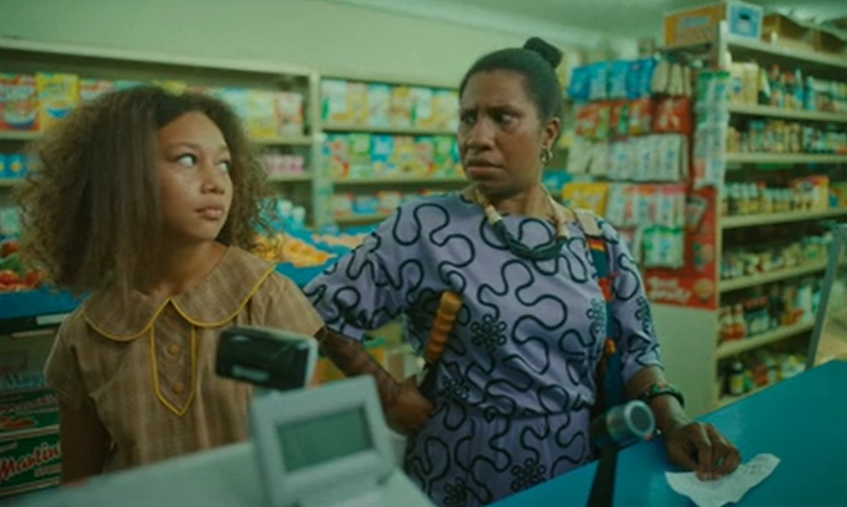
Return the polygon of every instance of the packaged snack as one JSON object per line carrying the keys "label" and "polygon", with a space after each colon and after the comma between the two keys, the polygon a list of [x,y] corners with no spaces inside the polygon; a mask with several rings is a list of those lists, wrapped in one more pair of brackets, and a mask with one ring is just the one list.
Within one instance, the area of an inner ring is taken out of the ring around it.
{"label": "packaged snack", "polygon": [[610,136],[610,129],[612,109],[611,103],[607,102],[602,102],[597,104],[596,111],[597,116],[596,119],[596,129],[593,135],[594,139],[602,141],[608,139]]}
{"label": "packaged snack", "polygon": [[347,82],[346,94],[348,109],[350,115],[349,122],[354,125],[367,125],[368,121],[368,112],[369,108],[368,101],[368,84],[359,82]]}
{"label": "packaged snack", "polygon": [[61,470],[61,455],[58,430],[58,410],[55,397],[47,390],[34,390],[12,394],[4,394],[0,399],[0,468],[5,473],[0,473],[0,497],[57,485]]}
{"label": "packaged snack", "polygon": [[393,141],[394,143],[392,156],[391,158],[392,164],[396,169],[401,177],[410,173],[414,173],[415,167],[416,149],[414,137],[408,136],[395,136]]}
{"label": "packaged snack", "polygon": [[412,114],[412,124],[418,127],[431,128],[437,124],[437,118],[433,106],[433,90],[429,88],[419,87],[414,87],[410,89],[413,107]]}
{"label": "packaged snack", "polygon": [[635,164],[632,176],[632,179],[636,181],[650,181],[656,162],[656,154],[659,150],[656,147],[657,140],[652,136],[632,139],[635,152]]}
{"label": "packaged snack", "polygon": [[605,213],[609,184],[600,182],[569,182],[562,187],[562,197],[567,206],[572,208],[587,209],[592,211],[596,214],[601,216]]}
{"label": "packaged snack", "polygon": [[392,213],[401,205],[402,195],[399,191],[382,191],[377,193],[377,212],[382,213]]}
{"label": "packaged snack", "polygon": [[629,107],[629,120],[628,124],[629,130],[629,134],[633,136],[645,135],[651,132],[653,120],[653,101],[649,98],[643,98],[630,102]]}
{"label": "packaged snack", "polygon": [[454,130],[458,128],[458,96],[456,91],[439,89],[434,91],[433,100],[434,113],[436,120],[436,127]]}
{"label": "packaged snack", "polygon": [[349,151],[348,136],[340,134],[328,134],[326,140],[323,145],[324,158],[329,165],[329,170],[330,174],[333,179],[344,179],[348,177],[349,173]]}
{"label": "packaged snack", "polygon": [[114,84],[112,81],[95,79],[81,78],[79,81],[79,98],[80,102],[85,102],[96,98],[103,94],[111,92],[114,88]]}
{"label": "packaged snack", "polygon": [[430,176],[434,173],[434,152],[435,148],[434,143],[434,138],[431,136],[420,136],[415,139],[416,147],[416,155],[414,175],[421,177]]}
{"label": "packaged snack", "polygon": [[635,166],[633,156],[633,140],[628,141],[620,141],[610,143],[608,172],[607,177],[611,180],[626,180],[631,178],[632,170]]}
{"label": "packaged snack", "polygon": [[380,177],[389,177],[396,174],[396,170],[393,159],[394,145],[394,138],[390,135],[373,135],[371,138],[371,162],[374,175]]}
{"label": "packaged snack", "polygon": [[632,66],[632,62],[620,60],[612,62],[610,70],[608,97],[611,99],[623,99],[627,98],[627,87],[629,70]]}
{"label": "packaged snack", "polygon": [[353,208],[352,210],[355,215],[369,215],[379,213],[379,199],[374,195],[355,195],[353,202]]}
{"label": "packaged snack", "polygon": [[589,173],[596,176],[605,176],[608,172],[610,148],[608,142],[599,142],[592,145],[591,149],[590,164],[588,170]]}
{"label": "packaged snack", "polygon": [[629,118],[629,104],[625,101],[621,100],[613,103],[611,107],[610,120],[610,132],[612,137],[627,136],[629,132],[629,128],[628,124]]}
{"label": "packaged snack", "polygon": [[261,90],[248,90],[248,110],[246,123],[248,134],[251,138],[258,139],[272,139],[278,135],[277,118],[275,102],[275,95],[273,92]]}
{"label": "packaged snack", "polygon": [[321,81],[321,110],[322,120],[327,123],[343,125],[351,123],[351,114],[349,109],[346,95],[347,91],[347,81],[341,80],[325,79]]}
{"label": "packaged snack", "polygon": [[368,125],[378,127],[386,127],[390,126],[390,117],[391,89],[389,85],[383,84],[369,84],[367,97],[368,103]]}
{"label": "packaged snack", "polygon": [[593,143],[584,137],[578,136],[574,138],[568,153],[567,169],[571,174],[580,175],[588,173],[591,161],[591,157],[593,152]]}
{"label": "packaged snack", "polygon": [[666,97],[659,100],[656,106],[653,125],[653,131],[660,133],[676,133],[689,134],[691,131],[691,111],[690,102],[687,97]]}
{"label": "packaged snack", "polygon": [[453,146],[456,140],[451,136],[435,136],[432,138],[433,146],[433,151],[432,155],[433,165],[433,175],[437,177],[451,177],[455,175],[455,161],[453,157]]}
{"label": "packaged snack", "polygon": [[590,82],[589,95],[589,100],[602,100],[608,98],[608,88],[609,66],[609,62],[598,62],[588,66],[588,70]]}
{"label": "packaged snack", "polygon": [[277,92],[274,94],[277,123],[277,132],[279,136],[294,135],[299,135],[304,133],[304,103],[302,94],[291,92]]}
{"label": "packaged snack", "polygon": [[397,86],[392,88],[390,112],[390,120],[392,126],[401,128],[412,126],[412,107],[413,105],[410,86]]}
{"label": "packaged snack", "polygon": [[578,66],[573,69],[568,89],[568,94],[574,101],[582,101],[589,100],[590,96],[591,76],[588,67],[584,66]]}
{"label": "packaged snack", "polygon": [[371,135],[366,133],[356,133],[347,135],[348,145],[349,167],[348,178],[352,179],[359,178],[368,178],[374,175],[372,167],[371,156]]}
{"label": "packaged snack", "polygon": [[354,197],[352,193],[337,193],[332,195],[332,211],[334,216],[346,216],[353,213],[353,207]]}
{"label": "packaged snack", "polygon": [[27,171],[27,157],[23,154],[10,154],[5,157],[6,161],[6,170],[5,174],[7,178],[14,179],[23,178]]}
{"label": "packaged snack", "polygon": [[38,103],[35,77],[30,75],[10,74],[0,74],[0,97],[2,97],[2,107],[0,107],[0,130],[39,131],[38,114]]}
{"label": "packaged snack", "polygon": [[[233,110],[246,125],[250,114],[250,104],[248,90],[240,88],[216,88],[211,90],[211,95],[228,104]],[[116,81],[116,88],[118,84]]]}

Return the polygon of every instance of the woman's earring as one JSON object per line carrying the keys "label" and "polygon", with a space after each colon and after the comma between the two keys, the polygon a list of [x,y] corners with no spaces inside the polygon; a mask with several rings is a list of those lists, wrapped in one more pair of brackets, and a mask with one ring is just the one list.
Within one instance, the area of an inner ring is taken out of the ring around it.
{"label": "woman's earring", "polygon": [[552,152],[553,151],[548,148],[544,148],[541,153],[540,158],[541,162],[545,167],[552,159]]}

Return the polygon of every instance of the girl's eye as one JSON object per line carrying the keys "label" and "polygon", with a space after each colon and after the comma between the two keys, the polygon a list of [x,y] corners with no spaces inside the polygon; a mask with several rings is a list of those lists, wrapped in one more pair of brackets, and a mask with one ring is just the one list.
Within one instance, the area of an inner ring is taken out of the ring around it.
{"label": "girl's eye", "polygon": [[197,156],[190,154],[183,154],[177,158],[176,162],[181,165],[187,167],[194,167],[197,163]]}
{"label": "girl's eye", "polygon": [[232,165],[231,161],[223,161],[218,164],[219,171],[220,170],[223,172],[228,173],[230,170]]}

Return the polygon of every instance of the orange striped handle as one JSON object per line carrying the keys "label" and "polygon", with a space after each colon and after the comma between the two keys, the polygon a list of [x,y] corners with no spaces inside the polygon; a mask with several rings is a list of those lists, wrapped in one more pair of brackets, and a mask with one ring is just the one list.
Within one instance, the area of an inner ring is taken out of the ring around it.
{"label": "orange striped handle", "polygon": [[461,297],[457,293],[451,292],[444,292],[441,297],[440,301],[430,333],[426,349],[424,353],[424,358],[427,363],[434,363],[441,357],[458,313],[462,305]]}

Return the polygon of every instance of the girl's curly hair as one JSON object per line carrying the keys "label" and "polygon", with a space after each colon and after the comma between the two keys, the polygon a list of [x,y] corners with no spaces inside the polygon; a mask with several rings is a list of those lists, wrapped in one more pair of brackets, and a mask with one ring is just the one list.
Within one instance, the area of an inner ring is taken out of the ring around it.
{"label": "girl's curly hair", "polygon": [[20,191],[24,229],[24,254],[46,269],[48,278],[58,286],[77,292],[97,290],[108,284],[125,293],[143,281],[165,245],[160,244],[162,224],[158,169],[158,130],[186,112],[200,112],[210,118],[222,132],[232,158],[230,174],[234,189],[231,210],[217,240],[226,245],[252,248],[257,231],[263,226],[260,212],[262,199],[267,196],[266,174],[235,113],[220,100],[196,93],[175,94],[158,87],[147,86],[109,93],[78,107],[55,128],[45,133],[32,147],[38,167],[30,175]]}

